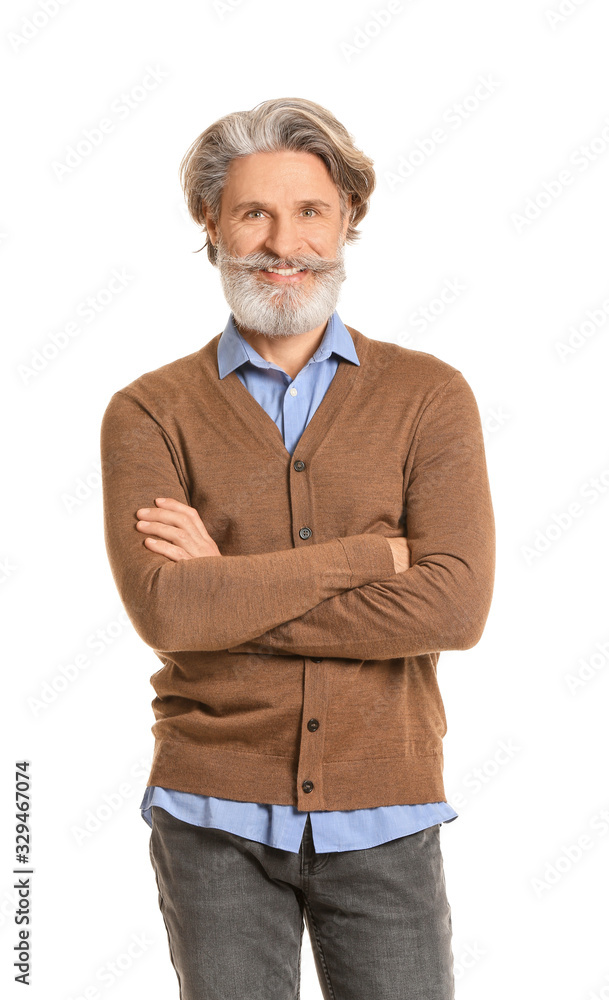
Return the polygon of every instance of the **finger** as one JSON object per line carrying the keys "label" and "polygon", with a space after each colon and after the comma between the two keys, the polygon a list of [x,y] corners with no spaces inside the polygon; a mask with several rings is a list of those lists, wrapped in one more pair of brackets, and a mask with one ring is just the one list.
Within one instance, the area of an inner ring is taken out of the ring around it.
{"label": "finger", "polygon": [[141,507],[135,512],[138,517],[142,517],[151,520],[157,517],[160,521],[164,520],[169,524],[197,524],[206,532],[207,530],[195,507],[190,507],[179,500],[175,500],[169,499],[162,501],[162,497],[157,497],[154,503],[161,504],[161,506],[153,507]]}
{"label": "finger", "polygon": [[161,508],[174,509],[192,510],[193,508],[181,501],[179,501],[174,498],[167,498],[157,497],[154,502],[160,506]]}
{"label": "finger", "polygon": [[191,521],[186,512],[191,508],[186,508],[182,510],[174,509],[166,509],[159,507],[139,508],[136,512],[136,516],[143,519],[165,521],[166,523],[179,524],[186,524]]}
{"label": "finger", "polygon": [[190,555],[179,547],[163,540],[150,537],[144,538],[144,544],[156,553],[164,555],[174,561],[179,561],[192,558]]}
{"label": "finger", "polygon": [[166,511],[156,508],[140,508],[136,513],[137,520],[136,525],[165,525],[173,527],[177,530],[181,530],[185,536],[190,535],[195,536],[201,533],[196,531],[196,527],[192,519],[182,512],[174,511]]}
{"label": "finger", "polygon": [[[182,514],[175,512],[165,512],[157,511],[155,516],[156,509],[148,510],[148,516],[136,522],[136,529],[144,534],[159,536],[177,545],[181,545],[191,556],[196,556],[201,545],[214,545],[213,541],[203,530],[199,529],[194,521]],[[145,508],[137,512],[144,514]]]}
{"label": "finger", "polygon": [[189,538],[188,532],[178,526],[157,521],[140,520],[136,524],[136,529],[144,534],[157,536],[170,542],[177,545],[187,545]]}
{"label": "finger", "polygon": [[211,541],[211,537],[208,532],[197,510],[191,506],[185,504],[172,498],[155,498],[155,503],[160,505],[157,510],[175,511],[178,515],[182,514],[189,519],[206,541]]}

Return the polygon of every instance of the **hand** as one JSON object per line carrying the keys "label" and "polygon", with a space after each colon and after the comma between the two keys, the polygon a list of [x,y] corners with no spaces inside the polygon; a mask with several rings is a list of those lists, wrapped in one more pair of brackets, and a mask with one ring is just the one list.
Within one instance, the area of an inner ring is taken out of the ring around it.
{"label": "hand", "polygon": [[152,551],[162,554],[175,561],[203,556],[217,556],[221,554],[216,544],[207,531],[196,509],[172,498],[156,498],[155,502],[158,506],[154,508],[140,508],[136,513],[137,517],[145,519],[137,521],[136,528],[147,535],[143,543]]}
{"label": "hand", "polygon": [[386,538],[392,549],[394,560],[395,572],[398,573],[406,570],[410,568],[410,553],[406,537],[398,537],[396,538]]}

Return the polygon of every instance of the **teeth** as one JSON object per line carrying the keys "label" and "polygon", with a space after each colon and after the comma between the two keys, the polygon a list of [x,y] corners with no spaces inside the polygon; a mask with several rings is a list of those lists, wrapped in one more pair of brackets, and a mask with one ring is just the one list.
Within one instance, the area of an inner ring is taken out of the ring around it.
{"label": "teeth", "polygon": [[268,268],[267,271],[270,272],[288,276],[291,275],[296,274],[305,269],[289,268]]}

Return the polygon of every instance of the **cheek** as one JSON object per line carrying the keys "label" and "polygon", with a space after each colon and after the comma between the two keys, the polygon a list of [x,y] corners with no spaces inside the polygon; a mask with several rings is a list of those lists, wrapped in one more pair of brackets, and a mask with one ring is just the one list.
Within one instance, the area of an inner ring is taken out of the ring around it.
{"label": "cheek", "polygon": [[318,233],[314,234],[308,233],[302,233],[302,239],[303,247],[307,248],[308,251],[326,259],[332,259],[336,256],[338,244],[338,237],[330,233]]}
{"label": "cheek", "polygon": [[238,225],[240,226],[231,227],[228,232],[224,234],[224,239],[232,255],[242,257],[248,254],[259,250],[265,239],[265,227],[249,227],[245,225]]}
{"label": "cheek", "polygon": [[311,241],[316,247],[321,255],[327,258],[332,258],[336,256],[338,252],[339,246],[343,238],[342,230],[333,225],[329,225],[312,236]]}

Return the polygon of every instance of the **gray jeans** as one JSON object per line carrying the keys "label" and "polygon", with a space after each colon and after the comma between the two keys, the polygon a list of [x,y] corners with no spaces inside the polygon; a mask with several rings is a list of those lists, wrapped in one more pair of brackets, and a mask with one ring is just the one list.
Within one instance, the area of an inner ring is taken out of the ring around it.
{"label": "gray jeans", "polygon": [[201,827],[178,820],[160,807],[151,807],[150,856],[159,891],[159,903],[167,931],[170,955],[180,985],[179,1000],[297,1000],[300,996],[301,946],[306,922],[322,993],[326,1000],[454,1000],[451,910],[447,900],[440,840],[440,824],[368,849],[317,854],[314,849],[309,816],[298,855],[218,829]]}

